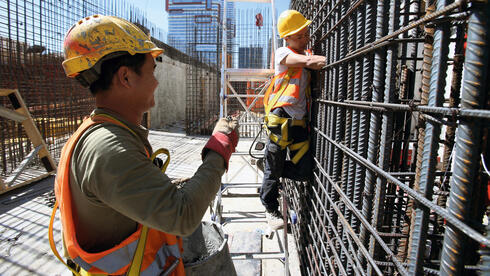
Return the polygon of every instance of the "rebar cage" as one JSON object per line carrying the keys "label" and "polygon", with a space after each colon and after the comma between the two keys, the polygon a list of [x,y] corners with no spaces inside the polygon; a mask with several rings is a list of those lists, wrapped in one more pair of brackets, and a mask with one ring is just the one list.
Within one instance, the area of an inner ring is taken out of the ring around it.
{"label": "rebar cage", "polygon": [[312,153],[315,164],[312,181],[301,183],[286,181],[286,189],[291,210],[299,219],[292,227],[301,259],[301,270],[304,275],[467,275],[489,272],[488,251],[490,240],[485,236],[488,223],[487,213],[489,176],[488,167],[490,155],[488,136],[490,113],[489,107],[488,66],[490,5],[484,1],[444,0],[433,1],[407,0],[350,0],[328,1],[312,0],[304,1],[292,0],[290,5],[314,22],[310,25],[311,45],[314,53],[326,56],[327,64],[323,70],[314,72],[311,136]]}
{"label": "rebar cage", "polygon": [[[186,30],[187,38],[185,42],[187,49],[186,53],[189,54],[191,66],[187,66],[187,83],[186,106],[186,134],[197,134],[210,135],[212,131],[219,114],[219,102],[218,98],[219,90],[218,83],[220,76],[218,68],[221,49],[220,46],[220,37],[221,29],[215,14],[215,18],[210,17],[208,21],[203,22],[197,11],[193,17],[187,17]],[[216,15],[219,12],[215,11]]]}
{"label": "rebar cage", "polygon": [[211,1],[180,1],[168,2],[169,24],[169,44],[188,55],[186,62],[189,66],[186,67],[186,115],[185,126],[187,134],[193,134],[210,135],[219,116],[219,80],[221,76],[218,69],[221,60],[222,24],[223,12],[222,1],[217,0]]}

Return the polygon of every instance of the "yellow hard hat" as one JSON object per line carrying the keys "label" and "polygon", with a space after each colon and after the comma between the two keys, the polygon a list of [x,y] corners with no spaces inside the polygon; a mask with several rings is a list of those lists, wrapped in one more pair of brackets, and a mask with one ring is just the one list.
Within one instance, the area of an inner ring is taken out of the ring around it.
{"label": "yellow hard hat", "polygon": [[292,35],[300,31],[313,22],[308,20],[299,12],[295,10],[287,10],[282,12],[278,19],[278,31],[281,38]]}
{"label": "yellow hard hat", "polygon": [[64,40],[64,60],[62,65],[68,77],[75,77],[84,71],[93,67],[100,60],[110,54],[115,53],[127,52],[132,55],[139,53],[150,53],[155,57],[163,53],[163,49],[157,47],[144,32],[135,25],[121,18],[111,16],[97,15],[93,15],[80,20],[69,29]]}

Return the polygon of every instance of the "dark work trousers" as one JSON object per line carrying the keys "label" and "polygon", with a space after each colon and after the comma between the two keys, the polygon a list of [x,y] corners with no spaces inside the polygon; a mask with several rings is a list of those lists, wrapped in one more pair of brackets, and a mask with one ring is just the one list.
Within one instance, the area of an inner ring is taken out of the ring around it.
{"label": "dark work trousers", "polygon": [[[281,150],[281,147],[275,143],[269,140],[266,146],[264,158],[264,174],[262,186],[260,190],[260,199],[265,208],[269,211],[278,210],[279,204],[278,200],[279,194],[279,178],[281,177],[299,181],[306,181],[311,177],[312,171],[312,157],[309,149],[296,165],[293,162],[286,159],[288,150],[291,160],[298,151],[291,151],[287,148]],[[300,126],[293,126],[288,129],[289,140],[293,139],[293,144],[307,140],[308,140],[308,130]],[[275,108],[271,113],[281,117],[289,118],[289,115],[281,108]],[[280,134],[280,127],[275,128],[271,128],[270,131],[275,134]]]}

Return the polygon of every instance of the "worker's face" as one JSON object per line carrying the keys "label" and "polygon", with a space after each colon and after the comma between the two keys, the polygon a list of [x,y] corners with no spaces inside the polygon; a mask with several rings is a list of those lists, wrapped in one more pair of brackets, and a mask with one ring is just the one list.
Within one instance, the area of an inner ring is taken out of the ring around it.
{"label": "worker's face", "polygon": [[154,94],[155,89],[158,85],[158,82],[154,76],[154,72],[156,68],[156,64],[154,59],[150,53],[146,53],[145,61],[141,69],[140,74],[134,74],[134,100],[138,106],[137,108],[141,111],[145,112],[155,105]]}
{"label": "worker's face", "polygon": [[301,51],[305,50],[310,40],[309,34],[309,30],[308,26],[302,30],[295,34],[287,37],[285,38],[289,46],[293,48],[294,49]]}

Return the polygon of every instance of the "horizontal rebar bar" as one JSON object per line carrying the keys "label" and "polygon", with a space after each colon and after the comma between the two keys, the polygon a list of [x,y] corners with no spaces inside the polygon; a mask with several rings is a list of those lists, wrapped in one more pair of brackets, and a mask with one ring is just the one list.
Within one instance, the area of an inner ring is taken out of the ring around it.
{"label": "horizontal rebar bar", "polygon": [[393,103],[371,102],[361,101],[345,100],[342,102],[325,100],[321,99],[315,99],[316,102],[348,107],[355,108],[370,110],[378,112],[387,112],[391,111],[396,112],[420,112],[432,114],[439,114],[447,116],[471,117],[475,118],[490,119],[490,110],[476,109],[455,108],[447,107],[432,107],[424,105],[410,104],[397,104]]}

